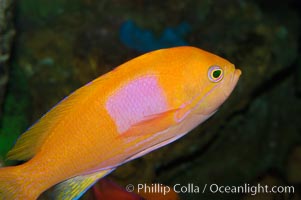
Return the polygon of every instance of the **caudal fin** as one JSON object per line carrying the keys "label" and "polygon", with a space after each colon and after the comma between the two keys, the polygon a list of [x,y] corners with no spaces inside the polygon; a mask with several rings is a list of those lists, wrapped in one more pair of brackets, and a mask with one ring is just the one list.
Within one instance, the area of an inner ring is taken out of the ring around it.
{"label": "caudal fin", "polygon": [[20,170],[21,172],[20,166],[15,166],[17,167],[8,167],[0,168],[0,199],[3,200],[29,200],[33,200],[37,199],[37,195],[33,192],[24,189],[24,178],[20,176]]}

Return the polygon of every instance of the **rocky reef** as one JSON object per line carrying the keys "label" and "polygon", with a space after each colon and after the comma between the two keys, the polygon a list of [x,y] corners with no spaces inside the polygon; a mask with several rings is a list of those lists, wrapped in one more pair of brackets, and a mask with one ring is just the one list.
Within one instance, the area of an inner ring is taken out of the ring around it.
{"label": "rocky reef", "polygon": [[[12,41],[15,34],[14,25],[13,26],[14,6],[14,1],[12,0],[1,0],[0,3],[0,105],[2,105],[3,99],[5,93],[6,83],[7,85],[9,74],[8,76],[9,68],[8,61],[10,57],[11,51]],[[1,115],[1,107],[0,109],[0,117]]]}
{"label": "rocky reef", "polygon": [[[14,1],[12,0],[0,0],[0,119],[5,117],[2,116],[3,103],[5,96],[7,85],[9,78],[9,68],[10,64],[9,61],[11,54],[12,44],[15,33],[14,25],[13,21],[14,17]],[[3,143],[5,143],[6,138],[3,137],[0,141],[0,167],[3,163],[2,162],[3,158],[3,154],[7,149],[3,146],[7,146]]]}

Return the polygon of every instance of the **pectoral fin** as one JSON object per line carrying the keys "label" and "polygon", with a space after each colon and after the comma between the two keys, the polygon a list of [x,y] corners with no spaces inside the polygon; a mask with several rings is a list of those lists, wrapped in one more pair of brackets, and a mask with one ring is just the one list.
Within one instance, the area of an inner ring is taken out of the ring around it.
{"label": "pectoral fin", "polygon": [[78,199],[92,186],[101,178],[105,176],[114,170],[115,169],[108,169],[110,170],[105,170],[101,171],[91,174],[80,176],[75,177],[65,181],[55,186],[54,191],[51,195],[51,199],[60,200],[76,200]]}
{"label": "pectoral fin", "polygon": [[164,130],[173,125],[177,123],[175,116],[176,112],[180,109],[174,109],[165,112],[145,117],[143,120],[137,123],[132,125],[128,130],[120,135],[120,137],[126,137],[124,138],[139,136],[139,135],[150,134],[156,133]]}

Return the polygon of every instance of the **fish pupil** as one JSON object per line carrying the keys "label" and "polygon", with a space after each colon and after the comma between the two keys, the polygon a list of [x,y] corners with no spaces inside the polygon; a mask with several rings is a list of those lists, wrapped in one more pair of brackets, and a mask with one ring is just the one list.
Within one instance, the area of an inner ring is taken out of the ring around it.
{"label": "fish pupil", "polygon": [[215,70],[212,75],[214,79],[215,78],[219,78],[221,74],[221,70]]}

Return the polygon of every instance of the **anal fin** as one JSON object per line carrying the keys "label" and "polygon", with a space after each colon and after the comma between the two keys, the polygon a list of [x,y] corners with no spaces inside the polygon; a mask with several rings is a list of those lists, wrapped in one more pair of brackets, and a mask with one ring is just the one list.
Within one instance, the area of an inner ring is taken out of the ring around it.
{"label": "anal fin", "polygon": [[91,174],[78,176],[65,181],[60,183],[54,187],[54,191],[51,193],[51,197],[49,198],[56,200],[76,200],[78,199],[92,186],[100,179],[113,171],[115,168],[114,169],[110,169],[101,171],[94,173]]}

